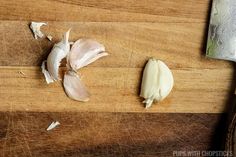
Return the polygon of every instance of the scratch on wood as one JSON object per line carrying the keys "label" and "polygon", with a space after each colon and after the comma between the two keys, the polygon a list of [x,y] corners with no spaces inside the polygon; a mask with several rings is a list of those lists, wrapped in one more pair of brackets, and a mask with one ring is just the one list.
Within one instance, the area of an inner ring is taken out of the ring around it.
{"label": "scratch on wood", "polygon": [[[17,142],[17,147],[21,147],[20,148],[22,151],[25,157],[27,155],[24,148],[24,144],[23,146],[21,140],[18,140],[20,139],[16,136],[15,135],[16,144]],[[17,153],[14,153],[14,155],[17,155]],[[15,148],[14,151],[16,150]]]}
{"label": "scratch on wood", "polygon": [[23,77],[26,78],[26,74],[22,71],[17,72]]}
{"label": "scratch on wood", "polygon": [[[4,47],[3,52],[0,53],[4,53],[3,54],[7,52],[7,48],[6,39],[6,35],[5,37],[6,34],[4,30],[6,29],[2,27],[4,27],[4,24],[1,28],[0,26],[1,30],[1,32],[4,32],[2,33],[3,37],[2,39],[4,44],[3,45]],[[1,46],[2,46],[2,45],[1,44]]]}
{"label": "scratch on wood", "polygon": [[126,129],[129,140],[131,143],[131,145],[135,145],[136,144],[133,139],[131,133],[129,129],[129,127],[126,128]]}
{"label": "scratch on wood", "polygon": [[[9,133],[11,129],[11,126],[13,122],[12,118],[13,120],[12,115],[12,103],[10,103],[10,113],[7,115],[9,115],[8,118],[7,130],[5,139],[3,149],[4,151],[2,151],[2,155],[5,156],[5,152],[6,151],[7,151],[7,147],[5,146],[7,146],[7,142],[9,138]],[[10,154],[11,152],[11,148],[9,148]]]}
{"label": "scratch on wood", "polygon": [[[32,156],[31,150],[29,146],[28,139],[26,139],[26,136],[28,136],[28,131],[24,125],[23,124],[21,120],[20,124],[25,133],[24,137],[23,135],[24,143],[28,151],[28,154],[31,156],[29,157],[33,157]],[[27,118],[27,114],[26,112],[26,116]]]}
{"label": "scratch on wood", "polygon": [[[3,148],[4,151],[2,151],[2,156],[4,157],[5,155],[5,151],[7,148],[6,147],[7,139],[8,141],[9,132],[10,118],[10,116],[8,116],[8,121],[7,125],[6,134],[4,141]],[[10,114],[9,113],[9,115],[10,115]]]}

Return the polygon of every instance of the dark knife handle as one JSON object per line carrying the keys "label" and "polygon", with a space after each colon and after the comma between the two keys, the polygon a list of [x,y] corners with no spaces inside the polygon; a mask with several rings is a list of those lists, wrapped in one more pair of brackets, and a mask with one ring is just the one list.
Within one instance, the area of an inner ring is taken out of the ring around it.
{"label": "dark knife handle", "polygon": [[232,152],[234,157],[235,155],[236,157],[236,151],[235,149],[236,145],[235,141],[236,143],[236,138],[235,134],[236,134],[235,130],[236,124],[236,112],[233,117],[229,126],[227,135],[226,139],[225,150],[229,152]]}
{"label": "dark knife handle", "polygon": [[233,101],[232,105],[233,105],[230,110],[229,114],[227,135],[226,136],[225,151],[226,151],[230,154],[226,154],[229,156],[227,157],[234,157],[234,156],[236,157],[236,89],[233,97]]}

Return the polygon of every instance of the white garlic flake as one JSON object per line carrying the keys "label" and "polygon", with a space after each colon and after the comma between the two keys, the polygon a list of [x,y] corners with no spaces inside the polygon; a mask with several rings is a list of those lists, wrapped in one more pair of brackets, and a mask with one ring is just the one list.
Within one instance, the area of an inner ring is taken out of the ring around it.
{"label": "white garlic flake", "polygon": [[33,33],[34,33],[34,38],[36,39],[41,38],[45,35],[41,32],[40,28],[42,27],[40,26],[47,25],[46,23],[42,22],[31,22],[30,27]]}
{"label": "white garlic flake", "polygon": [[52,41],[53,37],[50,35],[48,35],[46,36],[49,41]]}
{"label": "white garlic flake", "polygon": [[43,61],[42,65],[41,66],[42,73],[44,74],[46,81],[48,84],[51,83],[55,82],[54,81],[49,73],[46,69],[46,63],[45,65],[46,61]]}
{"label": "white garlic flake", "polygon": [[45,130],[49,131],[53,129],[57,126],[61,124],[57,121],[53,122],[48,126],[49,127]]}
{"label": "white garlic flake", "polygon": [[167,97],[171,91],[173,87],[174,81],[173,76],[171,71],[164,62],[152,58],[151,60],[150,58],[146,65],[143,74],[141,88],[140,96],[144,98],[145,100],[142,102],[146,104],[146,108],[152,107],[151,106],[154,101],[160,102],[158,101],[161,101]]}

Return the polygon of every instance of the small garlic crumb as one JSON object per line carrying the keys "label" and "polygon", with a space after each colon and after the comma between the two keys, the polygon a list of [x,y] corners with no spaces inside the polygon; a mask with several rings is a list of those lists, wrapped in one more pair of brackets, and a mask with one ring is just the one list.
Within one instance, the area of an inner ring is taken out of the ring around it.
{"label": "small garlic crumb", "polygon": [[50,35],[48,35],[46,36],[49,41],[52,41],[53,37]]}
{"label": "small garlic crumb", "polygon": [[57,126],[61,124],[57,121],[53,122],[48,126],[49,127],[45,130],[49,131],[53,129]]}
{"label": "small garlic crumb", "polygon": [[39,38],[37,37],[41,38],[45,35],[41,32],[40,28],[42,27],[40,26],[47,25],[46,23],[42,22],[31,22],[30,27],[32,31],[34,34],[34,38],[37,39]]}

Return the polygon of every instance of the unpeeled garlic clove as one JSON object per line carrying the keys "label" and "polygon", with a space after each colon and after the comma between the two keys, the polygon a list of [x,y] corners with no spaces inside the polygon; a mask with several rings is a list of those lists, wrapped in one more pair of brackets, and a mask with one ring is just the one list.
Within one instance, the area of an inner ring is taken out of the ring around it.
{"label": "unpeeled garlic clove", "polygon": [[82,101],[85,102],[89,100],[90,95],[87,91],[85,86],[84,85],[81,81],[79,77],[76,73],[76,69],[77,70],[91,63],[104,56],[106,56],[109,54],[105,52],[105,47],[101,44],[96,41],[89,39],[80,39],[74,43],[67,57],[67,64],[68,72],[65,74],[64,79],[64,87],[67,94],[70,98],[78,101]]}
{"label": "unpeeled garlic clove", "polygon": [[67,71],[64,76],[64,80],[63,83],[66,94],[72,99],[74,100],[81,101],[85,102],[89,100],[90,95],[87,90],[85,86],[82,82],[79,77],[76,73],[72,71]]}
{"label": "unpeeled garlic clove", "polygon": [[141,88],[140,96],[144,98],[145,100],[142,102],[146,104],[146,108],[150,108],[154,100],[158,102],[161,101],[168,96],[171,91],[173,87],[174,81],[173,76],[171,71],[164,62],[151,58],[153,59],[149,59],[145,67],[143,74]]}
{"label": "unpeeled garlic clove", "polygon": [[101,44],[91,39],[84,38],[75,42],[72,47],[67,57],[67,66],[75,71],[91,63],[104,56],[106,56],[109,54],[105,52],[105,47]]}
{"label": "unpeeled garlic clove", "polygon": [[[62,41],[54,45],[54,46],[46,61],[44,61],[41,67],[44,75],[46,79],[47,83],[50,83],[57,80],[60,80],[58,72],[61,60],[67,56],[67,70],[64,76],[63,84],[66,94],[72,99],[85,102],[89,100],[90,95],[87,90],[85,86],[80,79],[76,71],[81,68],[91,63],[104,56],[106,56],[109,54],[105,52],[105,47],[101,44],[96,41],[89,39],[81,39],[75,42],[76,43],[71,43],[68,41],[69,35],[70,30],[66,32]],[[70,51],[70,44],[74,44],[73,45]],[[47,62],[47,70],[46,67],[45,62]]]}
{"label": "unpeeled garlic clove", "polygon": [[37,37],[41,38],[45,35],[41,32],[40,28],[42,27],[40,26],[47,25],[46,23],[42,22],[31,22],[30,27],[32,31],[34,34],[34,38],[37,39],[39,38]]}
{"label": "unpeeled garlic clove", "polygon": [[59,80],[60,80],[59,73],[59,67],[61,63],[61,60],[66,57],[70,50],[70,45],[68,40],[70,31],[69,29],[64,35],[62,40],[59,43],[55,44],[50,53],[48,56],[47,61],[47,68],[50,75],[52,79],[56,81]]}

